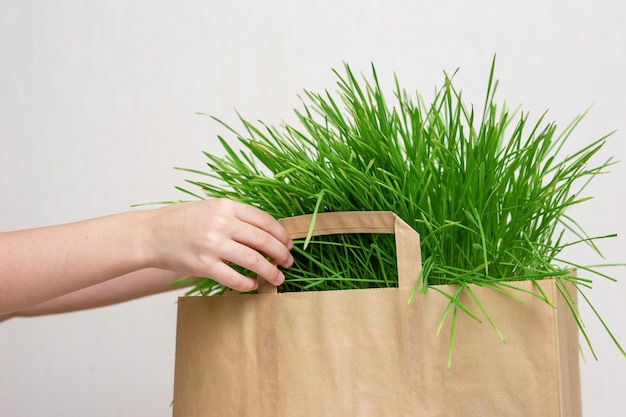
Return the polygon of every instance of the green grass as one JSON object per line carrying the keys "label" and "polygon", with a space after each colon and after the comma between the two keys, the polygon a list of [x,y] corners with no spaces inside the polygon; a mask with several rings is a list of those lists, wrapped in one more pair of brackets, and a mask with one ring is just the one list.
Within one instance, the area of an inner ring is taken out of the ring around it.
{"label": "green grass", "polygon": [[[430,103],[418,93],[409,94],[396,79],[391,101],[382,91],[374,65],[369,76],[358,79],[347,64],[342,73],[336,71],[338,92],[305,93],[301,109],[296,110],[297,124],[270,125],[241,118],[240,131],[217,120],[230,132],[231,138],[219,137],[223,155],[205,153],[208,165],[203,170],[183,169],[198,177],[181,190],[195,198],[224,197],[256,206],[277,218],[320,212],[386,210],[394,212],[421,234],[423,269],[420,279],[421,291],[436,290],[444,284],[458,284],[460,290],[448,300],[453,329],[458,309],[478,319],[483,315],[497,332],[497,326],[467,284],[489,287],[515,297],[515,281],[554,278],[566,299],[572,299],[562,283],[568,280],[580,291],[591,286],[593,277],[612,278],[563,258],[563,249],[579,244],[599,253],[595,241],[612,236],[589,236],[567,210],[589,199],[582,193],[592,178],[605,171],[614,161],[593,162],[609,135],[593,140],[574,153],[564,154],[563,147],[585,114],[578,116],[561,131],[543,115],[533,123],[527,113],[496,104],[495,95],[498,84],[494,77],[495,59],[488,78],[485,100],[478,108],[466,105],[448,75]],[[279,291],[304,291],[397,286],[395,251],[392,235],[345,235],[318,238],[295,245],[295,266],[284,271],[286,280]],[[224,290],[211,279],[195,279],[192,293],[219,294]],[[476,314],[458,300],[462,292],[469,292],[481,311]],[[571,304],[571,311],[586,336],[578,310]],[[579,268],[581,277],[571,276],[570,269]],[[552,305],[553,301],[541,295],[537,296]]]}

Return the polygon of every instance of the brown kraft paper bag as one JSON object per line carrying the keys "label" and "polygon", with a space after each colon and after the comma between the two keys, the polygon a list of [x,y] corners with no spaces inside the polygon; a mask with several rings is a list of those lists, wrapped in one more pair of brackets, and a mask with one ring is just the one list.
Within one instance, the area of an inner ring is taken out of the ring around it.
{"label": "brown kraft paper bag", "polygon": [[[540,286],[558,308],[521,291],[515,293],[524,303],[490,289],[471,286],[506,339],[504,344],[488,323],[479,323],[463,312],[457,314],[452,365],[448,370],[449,325],[437,336],[437,328],[449,300],[436,292],[417,293],[411,304],[407,303],[421,268],[419,235],[392,212],[344,212],[318,214],[313,235],[348,233],[395,233],[398,262],[399,288],[287,293],[277,294],[275,288],[264,282],[258,294],[179,298],[173,410],[174,417],[237,416],[275,417],[320,416],[349,416],[504,417],[580,417],[581,408],[577,326],[553,279],[541,281]],[[304,237],[308,231],[312,216],[299,216],[281,220],[295,239]],[[523,290],[538,292],[537,286],[531,282],[516,282]],[[462,301],[475,311],[479,311],[468,295]],[[457,287],[445,285],[447,293],[454,293]]]}

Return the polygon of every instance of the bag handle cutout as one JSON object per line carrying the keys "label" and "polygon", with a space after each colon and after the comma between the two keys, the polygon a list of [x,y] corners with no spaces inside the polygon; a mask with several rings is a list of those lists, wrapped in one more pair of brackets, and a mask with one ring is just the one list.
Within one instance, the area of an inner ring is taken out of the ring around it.
{"label": "bag handle cutout", "polygon": [[[316,218],[315,224],[312,232],[312,236],[359,233],[378,234],[394,234],[396,247],[398,272],[399,288],[411,288],[417,280],[422,268],[419,234],[398,216],[392,212],[386,211],[351,211],[347,212],[339,212],[319,213]],[[289,231],[292,239],[300,239],[307,236],[313,216],[310,214],[279,219],[280,223]],[[262,278],[257,276],[259,283],[257,294],[268,294],[277,293],[277,288]]]}

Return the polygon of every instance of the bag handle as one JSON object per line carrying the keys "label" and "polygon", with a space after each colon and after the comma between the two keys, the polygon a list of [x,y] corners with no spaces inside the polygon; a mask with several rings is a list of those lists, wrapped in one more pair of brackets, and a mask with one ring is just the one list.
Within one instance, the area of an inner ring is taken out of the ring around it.
{"label": "bag handle", "polygon": [[[417,280],[422,267],[419,234],[399,217],[394,213],[387,211],[353,211],[349,212],[337,212],[321,213],[317,215],[311,236],[317,236],[338,234],[367,233],[394,234],[397,254],[399,288],[411,288]],[[280,223],[289,231],[292,239],[307,237],[313,216],[309,214],[279,219]],[[257,293],[262,294],[277,293],[276,287],[258,276],[259,285]]]}

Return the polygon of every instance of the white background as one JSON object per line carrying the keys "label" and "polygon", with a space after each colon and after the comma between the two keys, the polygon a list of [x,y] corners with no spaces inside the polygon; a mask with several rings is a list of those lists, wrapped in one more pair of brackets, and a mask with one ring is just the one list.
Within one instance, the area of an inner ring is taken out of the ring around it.
{"label": "white background", "polygon": [[[520,104],[536,116],[549,109],[548,118],[563,127],[577,114],[595,105],[571,140],[575,149],[617,128],[601,156],[626,160],[625,136],[626,126],[626,4],[615,1],[384,1],[380,0],[250,1],[60,1],[0,0],[0,230],[11,230],[67,222],[131,209],[131,204],[185,197],[173,188],[189,177],[172,167],[204,168],[201,151],[221,152],[215,139],[219,126],[194,112],[209,113],[234,122],[235,108],[247,118],[263,120],[273,125],[289,119],[303,89],[318,91],[336,88],[331,70],[348,61],[355,70],[367,72],[370,61],[375,63],[383,83],[390,84],[395,70],[404,86],[429,96],[442,79],[442,72],[462,68],[455,82],[469,101],[481,102],[492,57],[497,53],[498,98],[514,107]],[[167,416],[171,414],[176,313],[175,292],[98,310],[36,319],[16,319],[0,324],[0,417],[36,416]],[[590,358],[582,366],[583,405],[586,416],[623,416],[626,409],[626,363],[587,308],[583,309],[600,361]],[[621,234],[601,245],[607,262],[626,262],[625,240],[626,230],[624,181],[626,161],[593,182],[588,192],[596,198],[572,213],[591,234]],[[620,340],[626,344],[626,267],[606,270],[621,282],[597,281],[590,297]],[[583,246],[569,256],[584,263],[600,262]]]}

